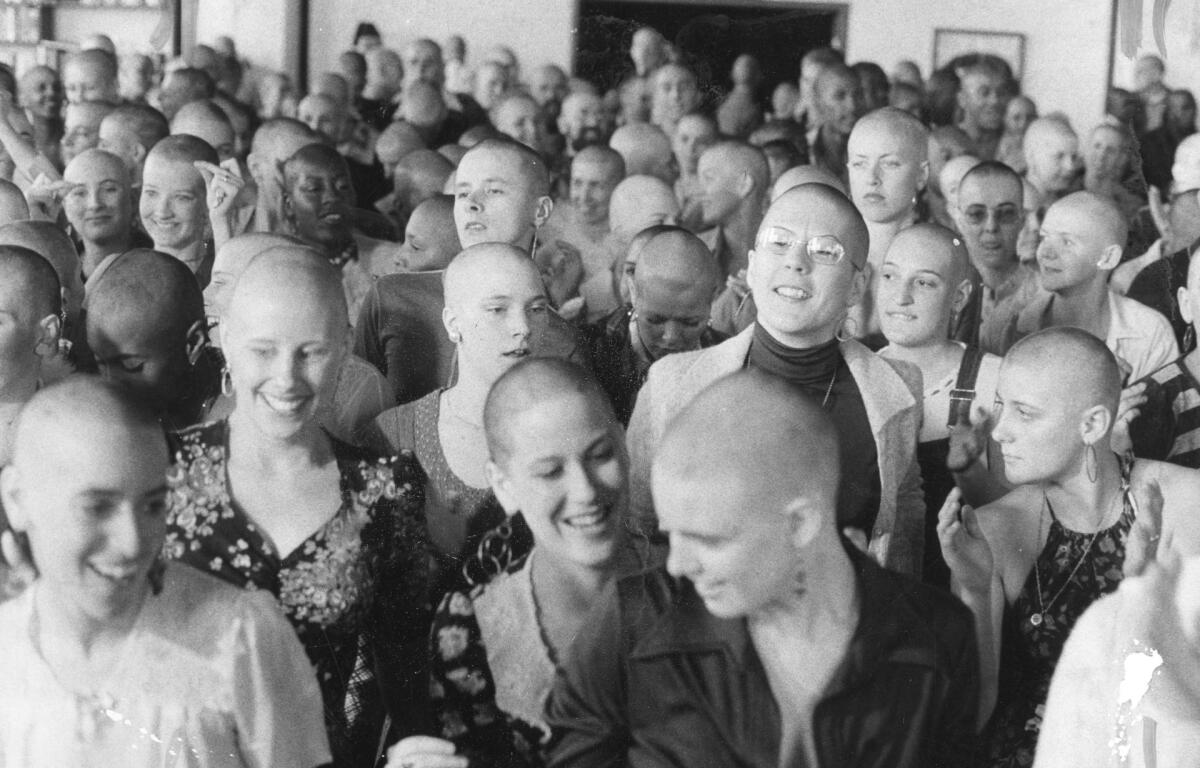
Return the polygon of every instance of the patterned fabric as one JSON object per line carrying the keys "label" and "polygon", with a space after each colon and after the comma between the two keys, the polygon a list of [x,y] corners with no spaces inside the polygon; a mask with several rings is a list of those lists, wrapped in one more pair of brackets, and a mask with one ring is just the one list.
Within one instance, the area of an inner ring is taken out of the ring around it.
{"label": "patterned fabric", "polygon": [[354,765],[366,751],[373,753],[384,714],[381,686],[404,685],[404,679],[375,681],[371,668],[403,669],[415,663],[410,646],[423,635],[427,561],[422,514],[423,503],[421,470],[410,453],[382,459],[334,440],[334,451],[341,476],[342,504],[327,522],[292,552],[282,556],[230,495],[226,463],[228,440],[228,422],[219,421],[176,433],[175,464],[169,475],[171,509],[165,554],[240,587],[271,592],[293,625],[314,666],[325,704],[325,718],[336,765]]}
{"label": "patterned fabric", "polygon": [[459,753],[470,757],[473,765],[536,766],[544,762],[540,749],[549,732],[541,716],[557,669],[541,636],[533,599],[527,559],[525,566],[469,593],[459,591],[447,593],[434,617],[429,640],[432,661],[430,698],[440,737],[455,742]]}
{"label": "patterned fabric", "polygon": [[[984,735],[990,766],[1013,768],[1031,766],[1053,673],[1067,639],[1077,620],[1094,601],[1116,590],[1122,580],[1126,538],[1135,517],[1128,491],[1128,473],[1132,465],[1124,466],[1123,512],[1112,526],[1094,535],[1070,531],[1061,525],[1050,508],[1051,523],[1046,543],[1014,604],[1006,607],[1002,632],[999,694],[996,709]],[[1036,626],[1030,618],[1044,609],[1043,620]],[[1038,596],[1038,577],[1042,592]]]}
{"label": "patterned fabric", "polygon": [[1182,358],[1157,371],[1142,381],[1149,385],[1146,392],[1147,402],[1140,407],[1140,414],[1130,426],[1130,436],[1133,443],[1134,455],[1140,458],[1163,460],[1193,469],[1200,469],[1200,385],[1188,370],[1185,362],[1186,358]]}

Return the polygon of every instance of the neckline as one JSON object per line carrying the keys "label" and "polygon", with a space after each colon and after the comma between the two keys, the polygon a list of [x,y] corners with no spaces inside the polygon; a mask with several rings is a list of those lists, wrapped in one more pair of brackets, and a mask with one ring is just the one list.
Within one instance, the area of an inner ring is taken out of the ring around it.
{"label": "neckline", "polygon": [[426,397],[433,402],[428,406],[432,413],[433,450],[435,462],[444,469],[444,475],[462,489],[479,494],[490,492],[490,486],[478,487],[466,483],[452,468],[443,450],[440,427],[441,397],[450,388],[439,388]]}
{"label": "neckline", "polygon": [[1059,520],[1048,498],[1046,498],[1046,508],[1049,513],[1051,530],[1056,528],[1068,537],[1084,539],[1101,536],[1120,528],[1127,518],[1135,511],[1131,496],[1130,478],[1134,462],[1121,458],[1120,462],[1121,472],[1121,512],[1111,524],[1090,533],[1085,533],[1066,526]]}

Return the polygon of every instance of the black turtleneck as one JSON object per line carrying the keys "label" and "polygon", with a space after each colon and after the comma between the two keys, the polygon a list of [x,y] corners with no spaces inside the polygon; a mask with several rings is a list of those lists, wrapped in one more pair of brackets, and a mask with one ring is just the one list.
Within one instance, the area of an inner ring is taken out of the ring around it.
{"label": "black turtleneck", "polygon": [[794,385],[823,405],[838,429],[842,474],[839,491],[838,523],[840,527],[858,527],[870,537],[878,512],[881,491],[878,459],[873,430],[867,416],[859,388],[845,362],[836,338],[816,347],[799,349],[786,346],[774,338],[760,325],[756,324],[746,364],[783,378]]}

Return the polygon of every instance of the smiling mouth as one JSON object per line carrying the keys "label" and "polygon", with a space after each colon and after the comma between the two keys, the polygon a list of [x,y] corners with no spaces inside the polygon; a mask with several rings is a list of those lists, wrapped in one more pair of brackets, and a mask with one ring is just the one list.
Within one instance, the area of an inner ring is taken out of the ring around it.
{"label": "smiling mouth", "polygon": [[790,301],[802,301],[811,298],[811,294],[807,290],[792,286],[778,286],[773,290],[776,294]]}
{"label": "smiling mouth", "polygon": [[577,530],[588,532],[595,532],[604,527],[611,514],[611,508],[607,506],[585,513],[574,515],[562,520],[562,524]]}
{"label": "smiling mouth", "polygon": [[516,349],[507,351],[501,354],[504,356],[519,359],[529,356],[532,353],[528,347],[521,347]]}
{"label": "smiling mouth", "polygon": [[891,318],[903,321],[913,321],[917,319],[915,315],[907,313],[897,312],[887,312],[886,315]]}
{"label": "smiling mouth", "polygon": [[484,230],[486,227],[482,223],[475,221],[466,223],[464,229],[471,231],[475,231]]}
{"label": "smiling mouth", "polygon": [[94,573],[105,580],[117,586],[127,586],[131,584],[140,571],[140,568],[136,565],[113,566],[91,563],[88,567]]}
{"label": "smiling mouth", "polygon": [[308,397],[290,396],[282,397],[278,396],[274,396],[264,393],[260,393],[260,397],[267,405],[272,410],[281,415],[289,416],[293,416],[297,415],[308,401]]}

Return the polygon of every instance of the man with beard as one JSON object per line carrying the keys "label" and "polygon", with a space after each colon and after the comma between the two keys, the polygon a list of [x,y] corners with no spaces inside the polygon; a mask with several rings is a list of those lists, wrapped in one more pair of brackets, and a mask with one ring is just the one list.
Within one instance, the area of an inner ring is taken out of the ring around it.
{"label": "man with beard", "polygon": [[1003,120],[1008,96],[1004,73],[989,60],[980,60],[963,69],[960,75],[960,86],[957,97],[962,117],[958,125],[970,138],[973,143],[973,155],[983,160],[994,159],[1004,129]]}
{"label": "man with beard", "polygon": [[355,232],[352,223],[355,194],[346,162],[335,149],[323,144],[310,144],[296,152],[284,165],[284,214],[296,235],[307,244],[325,253],[332,263],[340,268],[351,324],[357,319],[359,310],[375,276],[394,273],[400,269],[399,247],[395,244],[370,238]]}

